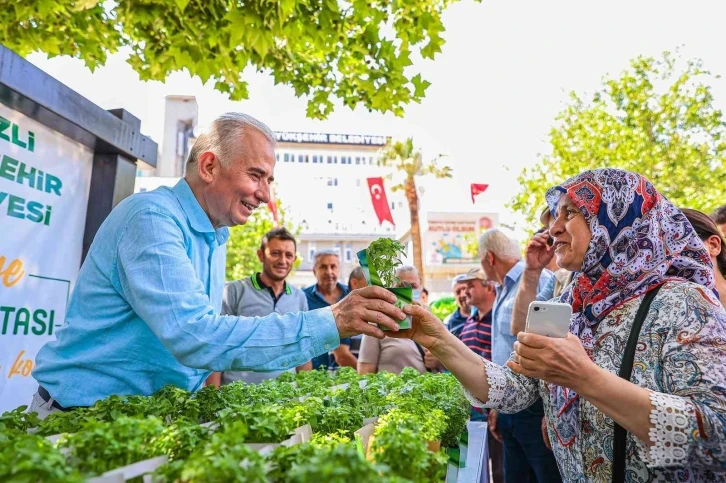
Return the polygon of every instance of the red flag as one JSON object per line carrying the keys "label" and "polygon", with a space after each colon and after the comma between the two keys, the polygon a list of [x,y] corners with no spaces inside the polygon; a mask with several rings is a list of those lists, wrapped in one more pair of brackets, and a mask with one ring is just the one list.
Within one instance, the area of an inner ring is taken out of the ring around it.
{"label": "red flag", "polygon": [[380,176],[375,178],[367,178],[367,182],[369,187],[372,203],[380,224],[387,220],[388,221],[395,226],[395,223],[392,216],[383,184],[383,180]]}
{"label": "red flag", "polygon": [[472,203],[475,203],[475,196],[476,196],[482,193],[487,189],[489,185],[487,184],[480,184],[472,183],[471,186],[471,197]]}
{"label": "red flag", "polygon": [[276,229],[280,226],[279,219],[279,215],[274,190],[271,186],[270,191],[270,199],[267,205],[273,217],[273,224]]}

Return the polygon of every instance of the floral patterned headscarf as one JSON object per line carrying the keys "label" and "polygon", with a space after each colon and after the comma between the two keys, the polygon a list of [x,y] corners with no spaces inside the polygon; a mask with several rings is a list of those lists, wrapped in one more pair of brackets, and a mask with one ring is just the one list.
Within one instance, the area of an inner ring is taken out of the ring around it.
{"label": "floral patterned headscarf", "polygon": [[[640,296],[669,280],[688,280],[714,290],[715,283],[709,254],[683,213],[657,191],[645,177],[620,169],[598,169],[584,172],[549,190],[545,196],[553,217],[563,194],[568,196],[583,214],[589,226],[592,236],[581,270],[575,274],[573,281],[561,295],[560,301],[571,305],[573,309],[570,332],[579,337],[587,353],[592,358],[594,343],[592,327],[604,318],[608,313],[630,300]],[[566,388],[557,387],[553,392],[557,418],[555,429],[561,444],[568,446],[574,443],[579,417],[579,404],[577,394]]]}

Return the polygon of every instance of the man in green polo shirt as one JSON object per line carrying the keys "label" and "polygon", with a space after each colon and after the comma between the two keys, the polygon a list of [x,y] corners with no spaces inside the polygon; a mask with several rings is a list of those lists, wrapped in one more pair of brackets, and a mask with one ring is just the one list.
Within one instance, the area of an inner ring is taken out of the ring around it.
{"label": "man in green polo shirt", "polygon": [[[222,306],[222,314],[248,317],[265,316],[274,312],[281,313],[308,311],[307,298],[303,292],[285,281],[293,267],[296,257],[296,239],[286,228],[277,228],[268,232],[262,239],[260,248],[257,253],[259,259],[262,264],[262,271],[251,276],[227,284],[224,290]],[[208,379],[208,383],[219,385],[241,380],[250,383],[257,383],[276,377],[286,371],[265,372],[243,371],[229,371],[214,374]],[[312,369],[312,363],[310,362],[296,368],[297,371]],[[289,372],[296,371],[290,368]]]}

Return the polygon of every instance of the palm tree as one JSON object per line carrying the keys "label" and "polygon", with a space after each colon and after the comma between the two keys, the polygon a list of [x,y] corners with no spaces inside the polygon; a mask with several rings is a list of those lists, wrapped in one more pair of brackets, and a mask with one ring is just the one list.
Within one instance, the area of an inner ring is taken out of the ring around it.
{"label": "palm tree", "polygon": [[405,142],[397,142],[388,145],[381,155],[378,161],[379,166],[393,167],[395,171],[404,175],[404,180],[391,188],[393,192],[403,190],[407,199],[410,215],[411,236],[413,242],[414,262],[423,283],[425,275],[422,253],[422,245],[419,215],[419,199],[416,184],[416,177],[431,175],[439,179],[452,178],[452,169],[448,166],[438,166],[437,161],[442,158],[441,154],[429,162],[424,162],[420,151],[415,149],[412,138],[408,138]]}

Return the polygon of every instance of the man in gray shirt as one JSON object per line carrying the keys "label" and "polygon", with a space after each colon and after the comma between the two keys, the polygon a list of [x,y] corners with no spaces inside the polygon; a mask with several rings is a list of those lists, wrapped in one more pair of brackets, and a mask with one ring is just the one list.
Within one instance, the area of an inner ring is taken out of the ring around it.
{"label": "man in gray shirt", "polygon": [[[229,282],[224,289],[222,308],[222,314],[251,317],[265,316],[274,312],[281,313],[308,311],[307,298],[301,290],[286,283],[286,279],[293,267],[296,257],[296,239],[286,228],[276,228],[267,233],[262,239],[260,248],[257,253],[259,259],[262,264],[262,271],[240,280]],[[270,372],[231,371],[214,374],[208,379],[208,383],[219,385],[241,380],[250,383],[257,383],[279,376],[283,371]],[[308,362],[295,370],[312,370],[312,363]]]}

